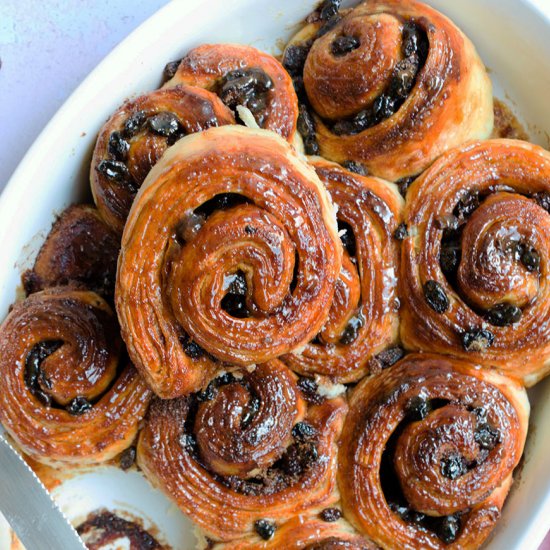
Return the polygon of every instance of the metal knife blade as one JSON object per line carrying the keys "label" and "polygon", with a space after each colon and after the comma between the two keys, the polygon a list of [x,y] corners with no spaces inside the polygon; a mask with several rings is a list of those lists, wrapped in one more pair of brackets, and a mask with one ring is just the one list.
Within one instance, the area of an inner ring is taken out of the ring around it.
{"label": "metal knife blade", "polygon": [[27,550],[50,550],[54,548],[61,550],[86,550],[86,546],[37,476],[20,455],[5,438],[4,428],[0,424],[0,510],[3,514]]}

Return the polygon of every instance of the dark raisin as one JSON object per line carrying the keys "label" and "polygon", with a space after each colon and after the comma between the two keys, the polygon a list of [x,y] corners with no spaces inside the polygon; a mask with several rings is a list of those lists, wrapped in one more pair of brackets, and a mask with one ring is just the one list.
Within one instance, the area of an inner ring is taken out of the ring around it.
{"label": "dark raisin", "polygon": [[440,266],[443,272],[447,275],[453,275],[458,268],[460,261],[460,251],[456,248],[443,247],[440,254]]}
{"label": "dark raisin", "polygon": [[424,64],[427,58],[429,50],[429,41],[426,32],[413,21],[409,21],[404,24],[402,35],[402,52],[405,57],[409,57],[415,55],[417,55],[422,65]]}
{"label": "dark raisin", "polygon": [[323,36],[335,28],[337,24],[341,21],[342,18],[338,13],[331,18],[322,26],[318,30],[315,38],[317,39]]}
{"label": "dark raisin", "polygon": [[405,521],[418,524],[422,523],[425,519],[425,515],[421,513],[411,509],[406,506],[394,502],[390,502],[389,506],[392,511],[398,515]]}
{"label": "dark raisin", "polygon": [[487,410],[483,407],[477,407],[472,410],[472,412],[476,417],[477,421],[480,423],[485,423],[487,420]]}
{"label": "dark raisin", "polygon": [[400,194],[404,197],[405,197],[408,190],[408,189],[415,179],[415,177],[406,177],[398,180],[396,183],[398,187]]}
{"label": "dark raisin", "polygon": [[300,377],[297,384],[304,397],[308,402],[316,404],[323,402],[324,398],[318,393],[318,385],[316,381],[312,378],[304,377]]}
{"label": "dark raisin", "polygon": [[541,191],[543,192],[538,192],[532,195],[532,197],[537,203],[540,206],[547,211],[550,212],[550,193],[546,191]]}
{"label": "dark raisin", "polygon": [[264,540],[268,540],[273,537],[276,530],[276,525],[272,522],[265,519],[260,519],[255,522],[254,525],[255,530],[260,537]]}
{"label": "dark raisin", "polygon": [[358,314],[350,319],[340,338],[340,343],[343,345],[349,345],[353,343],[357,338],[359,334],[360,329],[364,326],[364,319],[362,315]]}
{"label": "dark raisin", "polygon": [[186,355],[190,358],[194,360],[198,359],[205,355],[203,348],[198,344],[192,340],[186,335],[180,338],[180,342]]}
{"label": "dark raisin", "polygon": [[245,227],[245,233],[249,235],[251,235],[255,234],[257,230],[253,226],[247,225]]}
{"label": "dark raisin", "polygon": [[252,68],[250,69],[232,71],[226,74],[222,81],[220,92],[220,98],[227,106],[234,110],[239,105],[243,105],[248,106],[248,102],[253,98],[257,98],[259,94],[265,93],[273,88],[273,82],[269,76],[263,70]]}
{"label": "dark raisin", "polygon": [[215,381],[216,386],[220,387],[234,383],[235,383],[236,379],[232,372],[226,372],[215,379],[214,383]]}
{"label": "dark raisin", "polygon": [[423,287],[424,294],[427,304],[437,313],[443,313],[448,310],[450,304],[447,296],[441,284],[436,281],[428,280]]}
{"label": "dark raisin", "polygon": [[425,398],[421,396],[417,396],[410,399],[407,405],[406,411],[409,418],[416,421],[423,420],[430,412],[432,410],[430,402]]}
{"label": "dark raisin", "polygon": [[25,360],[25,365],[24,380],[31,393],[45,406],[51,406],[51,396],[43,391],[41,385],[47,388],[51,387],[51,383],[47,379],[41,369],[41,365],[44,360],[63,345],[63,341],[57,340],[40,342],[32,347]]}
{"label": "dark raisin", "polygon": [[386,119],[391,117],[397,110],[397,106],[395,98],[385,94],[381,94],[374,102],[373,107],[373,117],[376,124]]}
{"label": "dark raisin", "polygon": [[394,69],[389,87],[389,94],[402,100],[405,100],[408,96],[414,85],[419,67],[419,61],[417,56],[412,56],[404,59],[397,63]]}
{"label": "dark raisin", "polygon": [[196,395],[197,401],[203,402],[212,400],[217,395],[218,391],[216,384],[210,383],[204,390],[200,391]]}
{"label": "dark raisin", "polygon": [[293,427],[292,431],[292,435],[298,442],[303,442],[316,436],[318,431],[310,424],[307,422],[303,421],[298,423]]}
{"label": "dark raisin", "polygon": [[536,250],[530,247],[524,247],[523,251],[521,254],[520,260],[526,269],[530,272],[538,271],[540,267],[540,256]]}
{"label": "dark raisin", "polygon": [[331,51],[333,55],[339,57],[344,56],[360,47],[360,41],[356,38],[352,36],[340,36],[335,39],[332,43],[331,47]]}
{"label": "dark raisin", "polygon": [[237,271],[230,279],[228,288],[228,292],[234,294],[238,295],[243,296],[247,294],[247,284],[245,274],[241,271]]}
{"label": "dark raisin", "polygon": [[463,457],[458,454],[451,454],[441,460],[440,465],[441,474],[449,479],[454,480],[463,475],[467,472],[467,466],[465,461]]}
{"label": "dark raisin", "polygon": [[480,197],[478,193],[468,192],[462,196],[454,208],[453,213],[459,220],[465,220],[479,207],[480,203]]}
{"label": "dark raisin", "polygon": [[320,153],[316,138],[314,119],[304,104],[299,105],[299,114],[297,124],[297,128],[302,137],[303,137],[305,150],[306,154],[313,155]]}
{"label": "dark raisin", "polygon": [[304,103],[307,102],[307,93],[306,93],[303,79],[304,78],[300,75],[292,77],[294,89],[300,103]]}
{"label": "dark raisin", "polygon": [[320,516],[323,521],[328,522],[335,522],[339,520],[342,516],[342,512],[337,508],[331,507],[332,508],[327,508],[321,511]]}
{"label": "dark raisin", "polygon": [[382,369],[388,368],[404,357],[405,351],[399,346],[393,346],[379,353],[376,357],[381,364]]}
{"label": "dark raisin", "polygon": [[176,115],[170,112],[161,112],[149,118],[147,122],[149,128],[155,133],[161,136],[169,138],[173,138],[182,134],[182,127]]}
{"label": "dark raisin", "polygon": [[441,540],[447,544],[449,544],[456,540],[457,537],[460,530],[460,520],[455,516],[452,515],[441,518],[436,525],[436,533]]}
{"label": "dark raisin", "polygon": [[163,82],[166,82],[174,77],[181,62],[181,59],[173,61],[167,63],[164,68],[163,73]]}
{"label": "dark raisin", "polygon": [[364,176],[368,176],[369,172],[366,166],[358,162],[349,160],[350,161],[343,161],[342,166],[351,172]]}
{"label": "dark raisin", "polygon": [[126,166],[123,162],[108,159],[104,159],[99,162],[97,166],[97,170],[102,174],[109,179],[113,181],[122,182],[128,181],[130,175],[128,170]]}
{"label": "dark raisin", "polygon": [[197,443],[195,438],[193,435],[184,433],[180,436],[179,440],[180,444],[182,447],[184,449],[188,452],[195,452],[197,448]]}
{"label": "dark raisin", "polygon": [[346,222],[338,220],[338,228],[340,235],[340,239],[343,246],[351,258],[356,256],[356,241],[354,233],[352,227]]}
{"label": "dark raisin", "polygon": [[519,322],[522,316],[522,310],[518,307],[512,304],[506,303],[501,303],[496,305],[487,312],[487,320],[493,325],[501,327],[507,326]]}
{"label": "dark raisin", "polygon": [[394,232],[393,236],[396,240],[401,241],[402,241],[408,237],[408,231],[407,227],[405,223],[401,223]]}
{"label": "dark raisin", "polygon": [[141,111],[137,111],[128,118],[125,123],[123,133],[126,138],[131,137],[137,134],[141,129],[145,123],[147,119],[145,112]]}
{"label": "dark raisin", "polygon": [[136,455],[136,447],[132,446],[121,453],[120,458],[119,464],[122,470],[127,470],[135,463]]}
{"label": "dark raisin", "polygon": [[476,329],[462,333],[462,343],[465,350],[468,351],[480,352],[491,346],[494,342],[494,337],[493,333],[485,329]]}
{"label": "dark raisin", "polygon": [[305,63],[311,47],[311,43],[307,43],[300,45],[290,45],[285,51],[282,63],[288,73],[292,76],[297,76],[302,74]]}
{"label": "dark raisin", "polygon": [[333,17],[337,14],[342,0],[325,0],[321,5],[319,9],[319,16],[322,21],[327,21]]}
{"label": "dark raisin", "polygon": [[485,422],[480,424],[477,428],[475,434],[475,440],[482,449],[488,450],[492,450],[500,441],[500,432],[489,424]]}
{"label": "dark raisin", "polygon": [[233,317],[238,318],[246,318],[250,316],[250,312],[248,309],[246,302],[246,297],[242,295],[238,294],[234,294],[229,292],[222,299],[221,304],[221,308]]}
{"label": "dark raisin", "polygon": [[78,396],[72,400],[69,404],[66,409],[69,413],[76,416],[81,415],[87,412],[92,409],[92,405],[86,398],[82,396]]}
{"label": "dark raisin", "polygon": [[303,443],[295,443],[289,446],[284,454],[276,465],[283,470],[288,475],[296,477],[302,475],[307,468],[318,459],[318,452],[316,446],[311,442],[307,442]]}
{"label": "dark raisin", "polygon": [[122,161],[126,159],[130,146],[129,142],[125,140],[122,136],[120,132],[114,132],[111,133],[109,140],[108,147],[108,152],[115,160]]}

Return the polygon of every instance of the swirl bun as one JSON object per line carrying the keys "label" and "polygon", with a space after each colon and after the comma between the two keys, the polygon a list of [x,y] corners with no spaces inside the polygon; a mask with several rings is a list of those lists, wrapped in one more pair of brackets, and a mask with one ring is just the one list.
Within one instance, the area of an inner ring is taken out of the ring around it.
{"label": "swirl bun", "polygon": [[309,405],[299,388],[297,377],[278,360],[256,366],[254,371],[242,370],[215,378],[204,391],[174,400],[154,400],[138,444],[138,462],[148,479],[173,498],[180,508],[212,539],[226,541],[256,533],[265,539],[290,517],[328,506],[336,501],[335,485],[336,446],[346,408],[342,398],[327,400],[317,395],[318,404]]}
{"label": "swirl bun", "polygon": [[343,262],[328,320],[317,337],[298,353],[292,353],[283,357],[283,361],[292,369],[303,374],[318,374],[328,376],[334,381],[345,382],[356,381],[367,373],[379,370],[379,361],[374,357],[396,342],[398,335],[398,313],[399,303],[397,299],[398,249],[394,234],[399,225],[403,201],[394,185],[375,178],[362,176],[348,171],[333,163],[317,158],[309,159],[337,207],[337,218],[344,250]]}
{"label": "swirl bun", "polygon": [[67,287],[57,287],[33,294],[24,301],[15,305],[0,329],[0,420],[10,434],[24,451],[38,461],[55,465],[59,463],[92,464],[110,459],[129,446],[137,434],[138,424],[145,414],[151,394],[130,364],[119,371],[119,358],[121,347],[116,319],[107,303],[91,291],[74,290]]}
{"label": "swirl bun", "polygon": [[112,115],[100,131],[94,151],[90,172],[91,188],[97,208],[108,225],[118,233],[122,233],[127,216],[137,191],[151,169],[161,157],[166,149],[184,135],[197,132],[215,126],[234,123],[234,117],[228,108],[213,94],[202,88],[187,86],[178,87],[150,92],[124,104]]}
{"label": "swirl bun", "polygon": [[[116,294],[117,310],[130,356],[158,395],[171,398],[199,389],[221,366],[211,358],[242,365],[263,362],[304,345],[316,334],[327,319],[336,281],[340,270],[342,251],[330,198],[313,170],[304,163],[287,143],[273,133],[228,125],[186,137],[168,151],[153,170],[138,195],[125,228],[119,262]],[[189,353],[189,338],[209,353],[196,357]]]}
{"label": "swirl bun", "polygon": [[340,446],[338,479],[345,516],[359,530],[384,548],[446,548],[451,542],[455,548],[478,548],[495,525],[512,480],[512,473],[522,454],[527,431],[529,407],[525,389],[494,371],[481,370],[466,362],[429,354],[409,356],[377,376],[364,379],[353,392]]}
{"label": "swirl bun", "polygon": [[408,192],[405,220],[410,236],[403,241],[401,277],[403,303],[401,333],[402,340],[409,349],[432,351],[462,357],[484,365],[496,366],[530,386],[547,374],[550,363],[550,321],[548,271],[550,220],[550,154],[538,146],[514,140],[490,140],[457,148],[443,156],[411,186]]}
{"label": "swirl bun", "polygon": [[292,143],[295,137],[298,112],[296,96],[291,79],[279,62],[273,57],[250,46],[231,44],[204,44],[192,50],[183,59],[166,65],[165,74],[170,80],[163,86],[170,87],[183,84],[202,87],[218,95],[227,106],[237,113],[237,106],[248,107],[260,128],[273,131]]}
{"label": "swirl bun", "polygon": [[338,162],[353,161],[364,163],[372,174],[392,181],[421,173],[443,152],[470,139],[483,139],[490,135],[493,124],[492,88],[484,67],[471,42],[451,21],[432,8],[415,0],[369,0],[332,18],[329,22],[318,21],[309,24],[292,39],[285,52],[283,63],[294,77],[302,104],[302,117],[314,117],[298,126],[306,136],[306,147],[315,138],[322,156]]}

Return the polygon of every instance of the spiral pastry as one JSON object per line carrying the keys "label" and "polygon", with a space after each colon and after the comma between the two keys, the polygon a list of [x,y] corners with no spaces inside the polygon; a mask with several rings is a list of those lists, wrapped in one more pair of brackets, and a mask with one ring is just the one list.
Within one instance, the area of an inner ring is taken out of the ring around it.
{"label": "spiral pastry", "polygon": [[118,371],[121,346],[116,318],[107,303],[93,292],[77,290],[66,287],[57,287],[33,294],[15,305],[0,328],[0,421],[24,452],[40,462],[56,466],[61,463],[92,464],[110,459],[129,446],[137,434],[138,424],[145,414],[151,394],[133,367],[127,366]]}
{"label": "spiral pastry", "polygon": [[221,367],[211,357],[241,365],[264,362],[304,345],[316,335],[327,318],[340,269],[342,250],[330,198],[313,170],[300,159],[287,143],[273,133],[236,126],[226,126],[186,137],[169,150],[147,179],[134,204],[124,232],[118,270],[116,302],[123,333],[131,358],[157,394],[166,398],[185,394],[200,388]]}
{"label": "spiral pastry", "polygon": [[112,298],[114,293],[117,261],[120,243],[118,238],[104,222],[96,209],[87,205],[74,205],[66,209],[55,222],[37,256],[33,269],[24,273],[23,281],[26,292],[30,294],[50,287],[75,284],[97,292],[105,297]]}
{"label": "spiral pastry", "polygon": [[443,152],[470,139],[483,139],[490,135],[493,123],[492,88],[484,67],[471,42],[451,21],[430,7],[414,0],[370,0],[339,14],[329,6],[319,14],[319,20],[306,25],[291,41],[285,50],[283,64],[293,76],[301,103],[298,127],[304,138],[307,152],[339,162],[353,161],[363,163],[372,174],[392,181],[421,173]]}
{"label": "spiral pastry", "polygon": [[174,499],[177,504],[211,539],[226,541],[255,533],[264,540],[271,538],[279,526],[294,515],[331,506],[336,500],[336,456],[337,442],[346,409],[345,401],[338,397],[327,400],[304,384],[305,392],[300,389],[302,382],[278,360],[259,365],[252,371],[245,369],[215,378],[204,391],[173,400],[154,400],[138,442],[137,461],[149,480]]}
{"label": "spiral pastry", "polygon": [[307,519],[296,517],[286,523],[276,530],[269,540],[264,540],[257,534],[240,540],[227,543],[214,544],[211,548],[218,550],[254,550],[259,549],[272,550],[376,550],[378,547],[368,539],[358,534],[353,529],[345,520],[332,520],[328,522],[313,518]]}
{"label": "spiral pastry", "polygon": [[298,109],[296,94],[294,90],[292,80],[279,62],[273,57],[252,47],[234,44],[206,44],[193,49],[182,59],[168,64],[165,69],[165,78],[169,79],[164,86],[170,87],[183,84],[202,87],[218,95],[225,105],[240,115],[238,106],[245,107],[250,110],[257,124],[262,128],[275,132],[291,143],[295,140]]}
{"label": "spiral pastry", "polygon": [[433,351],[465,358],[480,364],[496,366],[530,386],[547,374],[550,366],[550,284],[549,276],[550,240],[550,153],[535,145],[513,140],[493,140],[468,145],[450,152],[442,157],[412,185],[408,192],[405,219],[409,236],[403,241],[401,279],[403,301],[401,335],[404,344],[411,349]]}
{"label": "spiral pastry", "polygon": [[409,356],[377,376],[367,378],[358,385],[350,398],[350,410],[345,422],[339,454],[338,479],[345,517],[359,530],[385,549],[444,548],[478,548],[494,526],[512,482],[512,473],[522,454],[527,431],[529,405],[525,391],[520,385],[494,371],[480,369],[464,361],[428,354]]}
{"label": "spiral pastry", "polygon": [[216,126],[235,123],[232,113],[215,95],[201,88],[186,86],[150,92],[124,104],[112,115],[100,131],[94,151],[90,172],[91,187],[96,205],[103,218],[116,232],[121,233],[135,195],[148,173],[161,157],[167,148],[185,135]]}
{"label": "spiral pastry", "polygon": [[[293,370],[305,374],[313,373],[329,376],[333,381],[346,382],[356,381],[367,373],[377,371],[392,356],[401,357],[394,345],[398,335],[398,314],[399,302],[397,298],[398,242],[393,236],[399,225],[403,201],[395,186],[381,180],[353,173],[327,161],[317,158],[310,160],[337,207],[337,219],[344,250],[342,269],[338,280],[328,320],[314,340],[303,349],[283,357],[283,361]],[[382,351],[381,358],[374,357]]]}

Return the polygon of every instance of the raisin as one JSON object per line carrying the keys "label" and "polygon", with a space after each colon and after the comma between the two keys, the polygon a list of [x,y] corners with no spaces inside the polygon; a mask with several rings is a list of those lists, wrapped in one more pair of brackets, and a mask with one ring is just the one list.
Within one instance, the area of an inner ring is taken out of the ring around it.
{"label": "raisin", "polygon": [[360,41],[356,38],[352,36],[339,36],[332,42],[331,49],[332,54],[337,57],[341,57],[344,56],[360,47]]}
{"label": "raisin", "polygon": [[283,65],[287,71],[291,76],[297,76],[303,73],[304,66],[312,44],[309,42],[299,45],[291,45],[286,50],[282,62]]}
{"label": "raisin", "polygon": [[543,192],[538,192],[532,195],[532,197],[537,203],[540,206],[547,211],[550,212],[550,193],[546,191],[541,191]]}
{"label": "raisin", "polygon": [[524,247],[520,257],[520,261],[529,272],[539,271],[540,267],[540,256],[536,250],[531,247]]}
{"label": "raisin", "polygon": [[454,209],[453,214],[460,220],[465,220],[479,207],[480,203],[480,199],[479,194],[470,192],[466,192],[460,199],[456,205]]}
{"label": "raisin", "polygon": [[338,220],[338,227],[342,244],[345,249],[350,257],[355,257],[356,253],[356,241],[354,233],[352,227],[346,222]]}
{"label": "raisin", "polygon": [[78,396],[72,400],[69,404],[66,409],[69,413],[76,416],[81,415],[87,412],[92,409],[92,405],[86,398],[82,396]]}
{"label": "raisin", "polygon": [[272,522],[265,519],[260,519],[255,522],[254,525],[255,530],[260,537],[264,540],[268,540],[273,537],[276,530],[276,525]]}
{"label": "raisin", "polygon": [[260,409],[261,403],[259,396],[253,395],[250,400],[244,412],[241,422],[241,428],[246,429],[252,422]]}
{"label": "raisin", "polygon": [[122,470],[127,470],[135,463],[136,455],[136,447],[132,446],[121,453],[120,459],[119,463]]}
{"label": "raisin", "polygon": [[397,104],[396,99],[389,95],[383,94],[374,101],[373,108],[373,116],[375,124],[380,122],[386,119],[391,117],[397,110]]}
{"label": "raisin", "polygon": [[147,119],[147,117],[144,111],[137,111],[128,118],[125,123],[123,132],[124,136],[128,138],[133,136],[137,134],[141,129],[145,123]]}
{"label": "raisin", "polygon": [[303,421],[298,423],[293,427],[292,431],[292,435],[298,442],[303,442],[316,436],[318,431],[310,424],[307,422]]}
{"label": "raisin", "polygon": [[178,59],[179,60],[172,61],[167,63],[164,68],[163,73],[163,82],[166,82],[174,77],[180,64],[182,60]]}
{"label": "raisin", "polygon": [[445,275],[453,275],[458,268],[460,261],[461,256],[460,251],[456,248],[451,248],[445,247],[441,249],[440,258],[440,266]]}
{"label": "raisin", "polygon": [[192,340],[187,335],[183,335],[185,336],[180,337],[180,342],[186,355],[190,358],[194,360],[198,359],[206,354],[202,347],[198,344]]}
{"label": "raisin", "polygon": [[402,241],[408,237],[408,231],[407,227],[405,223],[401,223],[394,232],[393,236],[396,240],[401,241]]}
{"label": "raisin", "polygon": [[491,346],[494,342],[494,337],[493,333],[485,329],[476,329],[464,332],[462,336],[462,343],[465,350],[468,351],[480,352]]}
{"label": "raisin", "polygon": [[222,299],[221,304],[221,308],[233,317],[238,318],[247,318],[250,316],[250,312],[247,306],[245,296],[228,292]]}
{"label": "raisin", "polygon": [[366,166],[362,164],[355,161],[350,160],[342,162],[342,166],[349,171],[363,176],[368,176],[369,172]]}
{"label": "raisin", "polygon": [[430,413],[431,409],[431,405],[429,401],[425,398],[421,396],[417,396],[410,399],[407,405],[406,411],[407,415],[410,419],[415,421],[422,420]]}
{"label": "raisin", "polygon": [[340,338],[340,343],[343,345],[349,345],[353,343],[357,338],[359,334],[360,329],[364,326],[364,317],[360,314],[353,317],[349,320],[347,325]]}
{"label": "raisin", "polygon": [[500,432],[489,424],[485,422],[480,424],[477,428],[475,434],[475,440],[482,449],[488,450],[492,450],[500,441]]}
{"label": "raisin", "polygon": [[436,533],[441,540],[447,544],[451,543],[456,540],[457,537],[460,530],[460,520],[455,516],[451,515],[440,519],[436,527]]}
{"label": "raisin", "polygon": [[496,305],[487,312],[487,320],[493,325],[501,327],[507,326],[519,322],[522,316],[522,310],[518,307],[512,304],[506,303],[501,303]]}
{"label": "raisin", "polygon": [[147,122],[149,128],[155,133],[163,137],[172,138],[181,135],[182,131],[181,125],[176,115],[170,112],[161,112],[149,118]]}
{"label": "raisin", "polygon": [[379,353],[376,357],[381,364],[382,369],[388,368],[396,363],[405,356],[405,351],[399,346],[393,346]]}
{"label": "raisin", "polygon": [[419,61],[417,56],[412,56],[404,59],[397,63],[394,69],[389,87],[389,93],[392,97],[396,97],[404,101],[408,96],[414,85],[419,67]]}
{"label": "raisin", "polygon": [[441,284],[436,281],[430,280],[425,283],[423,288],[426,301],[431,308],[437,313],[443,313],[448,310],[450,304],[447,296]]}
{"label": "raisin", "polygon": [[108,151],[111,156],[116,160],[120,161],[124,161],[126,158],[130,148],[129,142],[125,140],[122,136],[120,132],[114,132],[111,133],[109,140],[108,147]]}
{"label": "raisin", "polygon": [[110,180],[120,182],[125,182],[129,180],[130,176],[129,172],[126,166],[123,162],[108,159],[104,159],[99,162],[97,166],[97,170],[106,177]]}
{"label": "raisin", "polygon": [[400,193],[403,197],[405,197],[408,190],[408,189],[415,179],[415,177],[407,177],[399,179],[396,183],[396,184]]}
{"label": "raisin", "polygon": [[442,475],[451,480],[454,480],[463,475],[467,472],[467,466],[465,461],[463,457],[457,454],[451,454],[441,460],[440,467]]}
{"label": "raisin", "polygon": [[338,12],[342,0],[326,0],[320,5],[319,16],[322,21],[327,21],[334,17]]}
{"label": "raisin", "polygon": [[317,404],[323,402],[324,398],[318,392],[318,385],[316,381],[312,378],[304,377],[300,377],[298,381],[298,387],[302,393],[305,400],[311,403]]}
{"label": "raisin", "polygon": [[339,520],[342,516],[342,512],[337,508],[331,507],[332,508],[327,508],[321,511],[320,516],[323,521],[328,522],[334,522]]}

